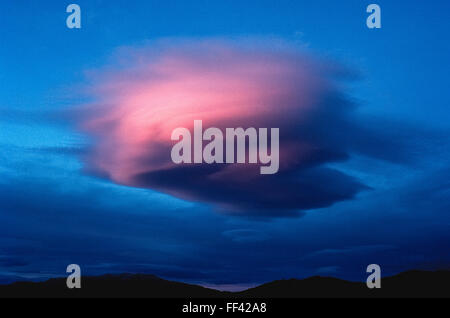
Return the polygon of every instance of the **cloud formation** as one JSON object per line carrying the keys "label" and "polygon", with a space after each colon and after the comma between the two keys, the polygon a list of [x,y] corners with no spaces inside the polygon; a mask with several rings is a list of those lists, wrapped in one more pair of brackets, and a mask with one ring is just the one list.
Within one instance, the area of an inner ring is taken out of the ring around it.
{"label": "cloud formation", "polygon": [[[119,59],[120,63],[113,63],[108,69],[95,73],[91,94],[95,101],[83,109],[77,119],[80,128],[94,138],[94,144],[90,152],[84,157],[88,170],[106,177],[119,184],[156,190],[190,201],[210,203],[224,213],[258,216],[290,216],[301,215],[301,211],[329,206],[337,202],[350,199],[367,187],[351,176],[327,166],[328,163],[346,160],[353,151],[371,156],[394,161],[403,159],[400,145],[385,141],[382,135],[361,127],[355,114],[356,105],[350,101],[339,82],[344,78],[353,77],[354,73],[335,62],[323,61],[288,45],[275,45],[231,43],[226,41],[204,40],[200,41],[181,41],[174,44],[156,44],[149,48],[124,50]],[[193,120],[203,120],[203,127],[234,128],[239,127],[280,128],[280,171],[274,175],[260,175],[258,165],[240,164],[173,164],[170,155],[172,146],[171,133],[175,128],[185,127],[193,131]]]}

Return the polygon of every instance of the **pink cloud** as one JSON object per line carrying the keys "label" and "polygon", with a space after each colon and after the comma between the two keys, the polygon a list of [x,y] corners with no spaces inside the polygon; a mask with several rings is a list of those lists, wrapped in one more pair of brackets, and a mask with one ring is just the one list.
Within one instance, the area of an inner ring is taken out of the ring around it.
{"label": "pink cloud", "polygon": [[[328,73],[337,70],[335,65],[320,62],[309,55],[291,47],[257,45],[253,48],[237,43],[205,40],[186,42],[176,45],[158,44],[146,49],[129,49],[121,57],[122,64],[96,73],[93,86],[90,90],[95,102],[87,106],[79,122],[79,127],[94,138],[94,146],[86,161],[88,168],[106,173],[113,182],[126,185],[154,189],[185,199],[216,204],[229,212],[272,210],[293,211],[324,206],[343,199],[350,198],[363,187],[352,178],[326,168],[318,169],[323,162],[341,159],[345,156],[323,135],[324,123],[318,120],[318,115],[335,116],[329,129],[332,134],[346,125],[346,113],[353,108],[339,93]],[[174,143],[170,138],[173,130],[178,127],[186,127],[192,131],[194,120],[202,120],[204,127],[280,128],[280,173],[273,176],[261,176],[255,167],[240,164],[222,165],[176,165],[171,162],[170,151]],[[335,183],[345,185],[340,189],[333,190],[316,183],[333,177]],[[305,174],[303,181],[295,179],[298,174]]]}

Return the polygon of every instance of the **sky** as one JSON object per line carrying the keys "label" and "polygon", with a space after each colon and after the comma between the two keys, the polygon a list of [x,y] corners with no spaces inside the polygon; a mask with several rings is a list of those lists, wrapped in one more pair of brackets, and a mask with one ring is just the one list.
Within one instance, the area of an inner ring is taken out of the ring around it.
{"label": "sky", "polygon": [[[450,92],[448,88],[450,45],[447,40],[450,27],[447,1],[377,1],[381,8],[382,29],[368,29],[366,8],[371,2],[359,0],[333,1],[75,1],[81,7],[82,29],[66,28],[66,2],[47,1],[8,1],[0,6],[0,283],[64,276],[68,264],[80,264],[83,276],[110,273],[150,273],[164,278],[235,291],[277,279],[322,275],[364,281],[368,264],[380,264],[383,276],[411,269],[450,269],[450,223],[449,144]],[[260,176],[251,165],[211,165],[175,166],[170,161],[170,131],[177,126],[189,127],[196,118],[216,127],[280,127],[280,172],[271,176]]]}

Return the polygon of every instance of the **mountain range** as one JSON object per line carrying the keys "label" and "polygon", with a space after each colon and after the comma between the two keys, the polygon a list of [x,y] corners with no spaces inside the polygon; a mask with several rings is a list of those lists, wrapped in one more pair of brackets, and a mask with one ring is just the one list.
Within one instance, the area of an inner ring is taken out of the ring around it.
{"label": "mountain range", "polygon": [[55,278],[42,282],[18,282],[7,285],[0,285],[0,298],[139,298],[375,298],[402,298],[417,297],[450,298],[450,271],[407,271],[394,276],[381,278],[381,289],[369,289],[364,282],[352,282],[334,278],[316,276],[304,279],[279,280],[268,283],[240,292],[226,292],[195,285],[165,280],[153,275],[135,274],[110,274],[99,276],[88,276],[82,277],[81,289],[67,289],[66,284],[66,278]]}

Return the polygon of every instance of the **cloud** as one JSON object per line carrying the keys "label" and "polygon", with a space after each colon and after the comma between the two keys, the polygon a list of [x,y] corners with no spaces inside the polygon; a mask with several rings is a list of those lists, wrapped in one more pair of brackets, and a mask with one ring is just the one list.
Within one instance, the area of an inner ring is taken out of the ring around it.
{"label": "cloud", "polygon": [[234,242],[256,242],[268,240],[269,238],[266,234],[259,231],[248,229],[237,229],[233,230],[229,230],[222,233],[224,236],[229,238]]}
{"label": "cloud", "polygon": [[0,255],[0,266],[3,267],[18,267],[25,266],[29,264],[29,262],[23,259],[19,258],[2,255]]}
{"label": "cloud", "polygon": [[379,251],[384,251],[396,249],[396,246],[386,245],[365,245],[361,246],[355,246],[343,248],[335,249],[325,249],[321,250],[305,255],[304,259],[319,257],[327,256],[346,255],[358,255],[376,252]]}
{"label": "cloud", "polygon": [[316,272],[318,274],[335,274],[339,271],[340,267],[338,266],[325,266],[323,267],[319,267]]}
{"label": "cloud", "polygon": [[[123,185],[156,190],[186,200],[211,204],[223,213],[254,216],[300,216],[302,211],[327,207],[337,202],[351,199],[368,187],[350,175],[327,166],[330,163],[346,160],[354,152],[380,159],[398,162],[407,160],[400,141],[387,138],[388,134],[368,128],[378,124],[361,122],[355,111],[357,107],[345,93],[341,80],[355,78],[357,73],[335,62],[323,61],[286,44],[229,42],[216,40],[188,41],[175,41],[171,43],[155,43],[150,48],[126,49],[105,69],[89,73],[92,80],[89,93],[94,102],[78,110],[74,116],[79,128],[93,138],[93,146],[85,156],[86,170]],[[280,171],[273,175],[260,175],[258,165],[240,164],[173,164],[170,155],[172,146],[171,133],[175,128],[186,127],[192,131],[194,120],[203,120],[203,127],[234,128],[239,127],[280,128]]]}

